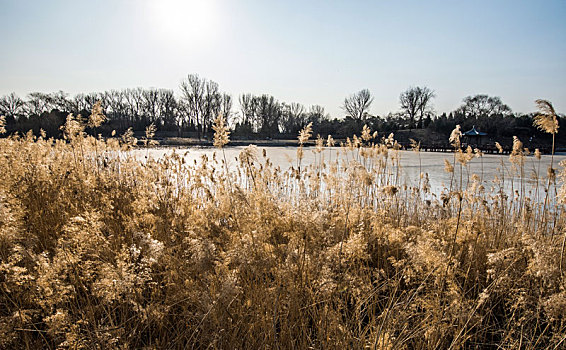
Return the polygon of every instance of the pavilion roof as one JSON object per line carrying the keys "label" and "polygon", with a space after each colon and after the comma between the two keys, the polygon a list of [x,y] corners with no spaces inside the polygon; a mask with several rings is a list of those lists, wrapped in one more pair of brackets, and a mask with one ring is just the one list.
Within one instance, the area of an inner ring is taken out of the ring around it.
{"label": "pavilion roof", "polygon": [[464,136],[486,136],[487,134],[487,133],[479,131],[473,125],[473,128],[463,133]]}

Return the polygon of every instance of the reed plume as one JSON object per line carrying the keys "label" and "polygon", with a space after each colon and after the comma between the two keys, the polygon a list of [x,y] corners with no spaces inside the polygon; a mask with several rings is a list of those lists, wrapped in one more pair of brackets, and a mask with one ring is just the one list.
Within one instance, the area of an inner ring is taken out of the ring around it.
{"label": "reed plume", "polygon": [[6,120],[5,116],[1,115],[0,116],[0,134],[2,134],[6,133],[6,127],[5,129],[6,124]]}
{"label": "reed plume", "polygon": [[460,125],[456,125],[455,129],[451,132],[449,139],[450,144],[455,148],[460,148],[462,134]]}
{"label": "reed plume", "polygon": [[299,134],[298,139],[300,145],[304,145],[305,142],[309,140],[312,135],[312,122],[310,122],[301,130]]}
{"label": "reed plume", "polygon": [[226,126],[225,119],[221,113],[214,119],[214,123],[212,127],[214,131],[214,146],[219,148],[223,148],[227,144],[229,143],[229,136],[230,132]]}
{"label": "reed plume", "polygon": [[101,101],[97,101],[94,105],[91,113],[88,120],[88,126],[92,128],[97,128],[104,123],[107,119],[105,115],[103,113],[102,105]]}
{"label": "reed plume", "polygon": [[559,126],[557,116],[553,106],[549,101],[541,99],[537,99],[535,102],[539,110],[539,114],[536,115],[534,121],[534,125],[541,130],[545,132],[553,135],[557,133]]}
{"label": "reed plume", "polygon": [[143,140],[143,142],[146,147],[151,146],[155,146],[159,144],[155,139],[154,141],[155,134],[157,130],[157,129],[154,123],[151,123],[150,125],[146,127],[145,132],[145,137]]}

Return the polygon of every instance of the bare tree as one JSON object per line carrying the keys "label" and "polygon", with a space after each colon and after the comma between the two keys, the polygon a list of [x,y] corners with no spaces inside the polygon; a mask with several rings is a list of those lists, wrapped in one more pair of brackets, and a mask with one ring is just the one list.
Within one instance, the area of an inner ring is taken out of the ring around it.
{"label": "bare tree", "polygon": [[158,90],[159,106],[159,114],[163,124],[167,129],[171,129],[177,126],[177,102],[175,98],[173,90],[163,89]]}
{"label": "bare tree", "polygon": [[68,94],[60,90],[60,91],[53,93],[49,94],[48,96],[49,102],[52,108],[61,111],[67,112],[72,110],[72,101],[69,99]]}
{"label": "bare tree", "polygon": [[124,101],[129,121],[128,122],[129,125],[133,125],[133,123],[137,121],[141,112],[140,107],[139,98],[138,98],[136,90],[132,89],[127,89],[123,91]]}
{"label": "bare tree", "polygon": [[85,107],[86,111],[91,111],[96,103],[100,100],[103,100],[103,95],[98,93],[89,93],[84,96]]}
{"label": "bare tree", "polygon": [[157,89],[152,88],[150,89],[145,89],[142,91],[143,111],[143,120],[144,128],[151,124],[160,124],[159,93]]}
{"label": "bare tree", "polygon": [[425,86],[426,87],[418,88],[419,92],[419,123],[418,127],[424,128],[423,120],[426,115],[432,112],[432,100],[435,96],[434,91]]}
{"label": "bare tree", "polygon": [[345,99],[342,108],[347,114],[347,115],[356,120],[363,120],[367,119],[369,109],[373,100],[371,94],[368,89],[364,89],[346,98]]}
{"label": "bare tree", "polygon": [[221,97],[221,113],[224,117],[227,123],[231,122],[230,121],[232,110],[231,112],[232,106],[232,98],[229,94],[223,93]]}
{"label": "bare tree", "polygon": [[289,134],[296,134],[300,130],[306,125],[306,115],[304,106],[298,103],[292,103],[290,104],[282,103],[282,112],[280,120],[280,126],[283,132]]}
{"label": "bare tree", "polygon": [[307,120],[307,122],[311,122],[315,125],[319,124],[324,120],[327,118],[324,107],[323,107],[319,105],[312,105],[309,110]]}
{"label": "bare tree", "polygon": [[13,92],[11,94],[4,96],[0,99],[0,115],[5,115],[3,116],[15,118],[24,112],[24,101]]}
{"label": "bare tree", "polygon": [[222,95],[219,91],[219,87],[217,83],[212,81],[205,81],[204,87],[205,86],[203,99],[203,103],[201,103],[202,129],[203,136],[212,126],[212,122],[217,115],[221,112],[222,99]]}
{"label": "bare tree", "polygon": [[38,92],[33,92],[28,95],[27,100],[24,106],[25,112],[28,116],[35,115],[39,116],[44,112],[48,111],[50,107],[49,99],[47,94],[42,93]]}
{"label": "bare tree", "polygon": [[216,82],[204,79],[195,74],[192,74],[187,77],[187,80],[183,81],[180,86],[182,95],[181,98],[183,100],[188,119],[196,126],[199,138],[205,135],[210,128],[215,117],[222,112],[226,112],[228,107],[231,107],[231,97],[224,105],[224,100],[228,95],[221,93]]}
{"label": "bare tree", "polygon": [[419,118],[418,127],[423,127],[423,117],[430,111],[431,105],[431,101],[435,96],[434,91],[433,91],[427,87],[411,87],[400,94],[400,104],[402,109],[409,119],[409,128],[415,127],[415,120],[418,114]]}
{"label": "bare tree", "polygon": [[[143,89],[140,87],[130,90],[132,98],[133,105],[134,111],[134,122],[140,124],[145,124],[143,120],[145,116],[145,103],[143,93]],[[140,126],[142,125],[138,125],[138,127]]]}
{"label": "bare tree", "polygon": [[130,125],[127,124],[127,114],[126,105],[124,99],[124,94],[122,91],[114,90],[104,92],[102,102],[103,113],[107,116],[109,120],[113,120],[119,123],[121,129],[127,129]]}
{"label": "bare tree", "polygon": [[76,95],[75,95],[73,99],[73,109],[76,114],[80,113],[82,110],[86,110],[87,109],[86,96],[84,93],[80,93]]}
{"label": "bare tree", "polygon": [[[193,124],[196,126],[202,125],[202,117],[201,113],[204,95],[205,81],[195,74],[190,74],[185,81],[182,82],[180,88],[181,88],[182,98],[185,103],[185,112],[187,113],[186,118],[189,124]],[[198,134],[199,140],[201,137],[200,130]]]}
{"label": "bare tree", "polygon": [[241,125],[251,125],[254,118],[255,109],[253,105],[253,95],[248,93],[240,95],[239,99],[241,114]]}
{"label": "bare tree", "polygon": [[254,97],[256,109],[256,115],[260,124],[259,132],[265,136],[271,137],[278,133],[279,133],[279,121],[282,115],[282,111],[281,104],[272,96],[264,94],[258,97]]}
{"label": "bare tree", "polygon": [[257,109],[258,111],[258,99],[254,95],[247,93],[249,94],[242,94],[239,99],[242,116],[241,124],[249,126],[254,132],[257,132],[261,126],[261,121],[258,116]]}
{"label": "bare tree", "polygon": [[512,111],[510,107],[502,102],[501,97],[494,97],[483,94],[479,94],[474,96],[469,96],[463,99],[464,104],[455,111],[461,113],[468,117],[472,116],[477,117],[487,117],[496,115],[507,116],[511,115]]}

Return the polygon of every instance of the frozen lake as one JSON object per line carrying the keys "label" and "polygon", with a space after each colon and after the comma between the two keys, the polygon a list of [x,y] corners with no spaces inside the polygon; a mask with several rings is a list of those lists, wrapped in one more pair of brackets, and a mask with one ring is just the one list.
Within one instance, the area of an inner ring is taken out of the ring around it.
{"label": "frozen lake", "polygon": [[[452,174],[445,171],[445,159],[453,163],[454,153],[399,151],[399,171],[401,183],[410,186],[418,186],[420,173],[428,174],[432,192],[437,193],[449,188]],[[514,168],[510,161],[508,155],[486,155],[482,157],[473,159],[462,169],[456,161],[454,181],[460,182],[460,170],[462,170],[463,187],[467,187],[467,182],[475,174],[483,179],[484,185],[488,191],[490,186],[498,186],[494,179],[505,179],[507,192],[511,190],[511,179],[515,179],[513,189],[520,189],[519,170]],[[218,149],[209,147],[182,147],[180,148],[153,148],[148,151],[144,149],[137,149],[133,151],[137,158],[144,159],[147,153],[150,157],[157,158],[174,151],[184,156],[187,162],[200,161],[205,154],[210,160],[215,152],[217,159],[222,159],[222,151]],[[543,155],[540,160],[533,156],[526,157],[524,164],[524,183],[526,190],[533,189],[536,184],[536,176],[540,173],[539,186],[543,186],[546,180],[547,169],[551,159],[550,155]],[[263,148],[274,166],[286,170],[292,166],[297,167],[297,147],[258,147],[260,161]],[[324,148],[322,155],[325,161],[338,159],[343,160],[352,159],[352,153],[344,154],[341,148]],[[234,168],[238,162],[236,158],[245,147],[228,147],[224,149],[229,168]],[[315,161],[314,147],[306,147],[304,151],[303,166],[311,164]],[[554,167],[559,173],[563,168],[558,164],[566,159],[566,154],[554,155]],[[391,151],[387,166],[391,166]],[[316,154],[317,162],[320,154]]]}

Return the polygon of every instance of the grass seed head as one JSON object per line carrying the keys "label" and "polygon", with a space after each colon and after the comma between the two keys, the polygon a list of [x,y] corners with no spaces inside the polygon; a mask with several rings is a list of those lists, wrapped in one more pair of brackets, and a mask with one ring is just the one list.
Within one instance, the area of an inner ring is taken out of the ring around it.
{"label": "grass seed head", "polygon": [[411,138],[410,140],[410,144],[411,148],[413,151],[418,153],[420,150],[420,142],[418,142],[415,140]]}
{"label": "grass seed head", "polygon": [[370,128],[366,125],[368,124],[364,124],[364,125],[362,130],[361,139],[366,142],[372,139],[372,136]]}
{"label": "grass seed head", "polygon": [[6,124],[6,120],[5,116],[1,115],[0,116],[0,134],[2,134],[6,133],[6,129],[5,128]]}
{"label": "grass seed head", "polygon": [[83,132],[84,128],[80,121],[80,114],[75,118],[72,114],[68,114],[65,124],[61,128],[64,132],[64,137],[70,140],[74,140],[81,136]]}
{"label": "grass seed head", "polygon": [[131,127],[127,129],[122,136],[122,141],[127,148],[130,148],[136,145],[137,144],[137,140],[134,135],[134,133]]}
{"label": "grass seed head", "polygon": [[456,125],[455,129],[453,129],[449,138],[449,141],[454,148],[460,148],[462,134],[460,125]]}
{"label": "grass seed head", "polygon": [[503,153],[503,148],[499,142],[495,142],[495,145],[499,153]]}
{"label": "grass seed head", "polygon": [[158,145],[158,142],[152,139],[155,137],[156,127],[154,123],[151,123],[150,125],[146,127],[145,134],[145,139],[143,140],[146,147],[149,145],[150,146]]}
{"label": "grass seed head", "polygon": [[444,163],[445,167],[444,168],[447,173],[452,173],[454,172],[454,168],[452,164],[446,159],[444,159]]}
{"label": "grass seed head", "polygon": [[312,136],[312,122],[309,122],[300,132],[298,138],[299,144],[302,145]]}
{"label": "grass seed head", "polygon": [[96,128],[103,124],[106,120],[107,119],[105,115],[103,114],[103,110],[101,105],[101,101],[97,101],[94,105],[92,109],[91,115],[89,117],[88,122],[88,126],[92,128]]}
{"label": "grass seed head", "polygon": [[319,134],[318,136],[317,134],[317,139],[315,145],[316,145],[315,152],[317,153],[321,153],[323,151],[324,147],[324,141]]}
{"label": "grass seed head", "polygon": [[535,101],[540,113],[535,117],[534,121],[534,125],[541,130],[547,133],[556,134],[558,131],[559,126],[556,113],[552,105],[549,101],[539,99]]}
{"label": "grass seed head", "polygon": [[327,147],[333,147],[335,145],[335,141],[332,137],[331,135],[328,135],[327,141],[326,143]]}
{"label": "grass seed head", "polygon": [[220,148],[224,147],[225,145],[229,143],[229,135],[230,133],[226,125],[224,117],[220,114],[214,119],[214,123],[212,127],[215,132],[214,135],[214,146]]}

